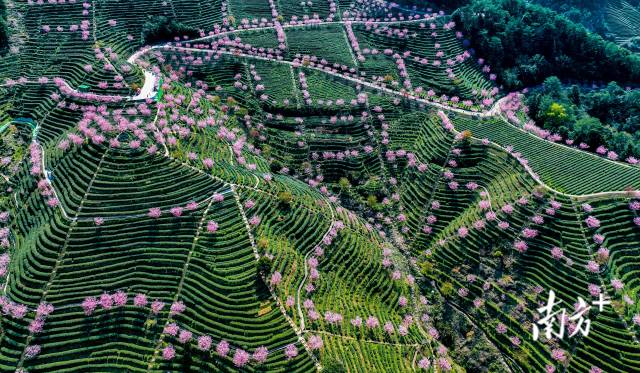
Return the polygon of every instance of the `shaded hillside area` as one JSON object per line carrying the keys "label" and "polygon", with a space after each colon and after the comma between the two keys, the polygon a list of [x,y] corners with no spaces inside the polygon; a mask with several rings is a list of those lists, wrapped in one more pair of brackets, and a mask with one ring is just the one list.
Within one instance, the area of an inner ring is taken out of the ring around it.
{"label": "shaded hillside area", "polygon": [[635,52],[640,52],[640,26],[637,21],[640,16],[640,1],[636,0],[619,0],[599,1],[595,0],[585,1],[570,0],[566,1],[548,0],[534,0],[533,2],[550,8],[574,22],[581,24],[590,30],[599,34],[603,37]]}
{"label": "shaded hillside area", "polygon": [[0,54],[4,53],[7,49],[8,45],[8,35],[9,33],[7,25],[7,10],[5,2],[0,0]]}
{"label": "shaded hillside area", "polygon": [[640,58],[595,34],[590,33],[582,26],[576,24],[547,8],[535,5],[528,5],[522,0],[506,0],[498,1],[478,0],[455,11],[453,17],[458,26],[470,39],[471,44],[493,67],[493,71],[498,74],[500,82],[508,89],[516,89],[541,83],[547,76],[556,75],[562,80],[571,79],[585,81],[616,81],[622,84],[631,84],[640,82]]}

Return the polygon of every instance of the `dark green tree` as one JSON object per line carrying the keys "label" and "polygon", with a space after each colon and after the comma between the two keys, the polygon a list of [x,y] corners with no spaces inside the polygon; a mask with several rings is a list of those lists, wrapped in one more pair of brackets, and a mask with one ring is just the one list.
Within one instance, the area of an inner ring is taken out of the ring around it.
{"label": "dark green tree", "polygon": [[563,94],[562,89],[562,84],[559,78],[555,76],[552,76],[545,79],[543,85],[544,89],[544,93],[557,100],[561,99]]}
{"label": "dark green tree", "polygon": [[150,45],[173,40],[176,37],[188,36],[190,38],[199,36],[198,29],[164,16],[148,16],[148,17],[142,28],[142,36],[145,44]]}
{"label": "dark green tree", "polygon": [[2,0],[0,0],[0,54],[4,54],[7,51],[9,42],[9,30],[7,24],[7,10],[5,2]]}
{"label": "dark green tree", "polygon": [[576,141],[588,143],[592,147],[596,147],[604,143],[606,138],[607,138],[608,132],[598,118],[587,116],[578,120],[575,124],[572,136]]}
{"label": "dark green tree", "polygon": [[269,257],[262,255],[264,256],[261,256],[258,262],[258,272],[264,275],[267,275],[272,272],[272,264],[273,266],[272,260],[268,258]]}

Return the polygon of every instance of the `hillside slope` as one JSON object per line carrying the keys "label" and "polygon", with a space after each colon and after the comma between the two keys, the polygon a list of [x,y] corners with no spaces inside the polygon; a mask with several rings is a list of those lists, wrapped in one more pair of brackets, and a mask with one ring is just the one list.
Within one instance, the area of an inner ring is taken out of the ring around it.
{"label": "hillside slope", "polygon": [[[0,253],[0,370],[21,372],[70,371],[194,371],[307,372],[315,370],[360,372],[461,371],[616,371],[620,366],[640,370],[637,245],[640,241],[640,168],[526,133],[513,118],[526,119],[526,109],[514,107],[497,86],[495,73],[472,53],[449,15],[420,7],[413,9],[377,1],[317,2],[238,0],[207,2],[138,0],[85,2],[15,3],[28,37],[18,52],[0,59],[0,125],[1,147]],[[602,292],[614,300],[603,312],[590,311],[591,335],[584,337],[532,341],[532,325],[550,289],[570,307],[580,297],[592,301]],[[165,16],[199,31],[197,39],[175,35],[173,42],[144,47],[140,39],[146,20],[143,15]]]}

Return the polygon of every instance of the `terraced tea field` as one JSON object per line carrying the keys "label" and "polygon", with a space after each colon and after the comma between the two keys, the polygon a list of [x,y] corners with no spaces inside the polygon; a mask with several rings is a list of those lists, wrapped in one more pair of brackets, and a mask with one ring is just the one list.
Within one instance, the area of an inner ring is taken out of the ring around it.
{"label": "terraced tea field", "polygon": [[[428,9],[411,10],[376,1],[79,1],[30,1],[11,2],[8,11],[16,37],[10,51],[0,58],[0,290],[0,370],[9,372],[164,371],[333,372],[465,371],[473,349],[490,356],[491,371],[598,371],[640,370],[638,252],[640,241],[640,168],[532,136],[503,119],[504,97],[488,68],[467,46],[448,15]],[[603,292],[614,302],[603,311],[590,310],[591,334],[585,338],[532,340],[532,328],[538,309],[551,289],[570,307],[579,296],[590,301]],[[194,35],[171,34],[166,42],[148,44],[143,36],[166,16]]]}

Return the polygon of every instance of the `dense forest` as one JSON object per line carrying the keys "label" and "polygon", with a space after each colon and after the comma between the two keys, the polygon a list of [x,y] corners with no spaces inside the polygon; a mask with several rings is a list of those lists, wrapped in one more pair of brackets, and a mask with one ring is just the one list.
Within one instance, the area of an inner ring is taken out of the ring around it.
{"label": "dense forest", "polygon": [[[620,7],[623,1],[635,7],[640,7],[640,0],[529,0],[528,2],[540,5],[551,9],[555,11],[559,14],[576,23],[584,26],[591,31],[596,32],[605,37],[609,31],[606,24],[606,14],[608,6]],[[450,12],[452,12],[458,8],[470,4],[474,0],[434,0],[427,3],[432,6]],[[412,1],[400,0],[399,3],[410,3],[412,6],[418,2]]]}
{"label": "dense forest", "polygon": [[606,14],[609,7],[621,7],[621,3],[625,2],[635,7],[640,6],[640,0],[610,0],[606,1],[598,0],[533,0],[532,2],[536,3],[554,10],[574,22],[581,24],[590,30],[608,38],[611,31],[607,26]]}
{"label": "dense forest", "polygon": [[550,9],[537,5],[527,4],[521,0],[476,0],[458,9],[452,14],[458,28],[464,31],[478,56],[484,57],[498,76],[499,81],[506,89],[511,90],[539,84],[546,78],[554,75],[563,80],[600,81],[616,81],[621,84],[640,83],[640,58],[629,51],[605,40],[599,35],[592,33]]}
{"label": "dense forest", "polygon": [[199,34],[197,29],[175,20],[175,19],[162,16],[148,16],[147,20],[143,26],[142,33],[142,38],[146,44],[151,45],[172,40],[176,35],[187,36],[191,38],[195,37]]}
{"label": "dense forest", "polygon": [[603,36],[607,34],[607,30],[605,18],[606,8],[609,2],[598,0],[533,0],[533,2],[552,9],[561,15],[576,23],[584,26],[591,31],[596,32]]}
{"label": "dense forest", "polygon": [[3,54],[8,48],[8,35],[9,33],[7,23],[7,10],[5,2],[2,0],[0,0],[0,54]]}
{"label": "dense forest", "polygon": [[626,90],[615,83],[609,83],[606,88],[597,90],[580,88],[575,85],[568,89],[564,88],[557,77],[551,77],[545,80],[542,88],[531,92],[527,96],[527,104],[529,108],[529,114],[539,126],[572,139],[577,143],[583,142],[594,149],[601,145],[615,152],[624,159],[630,156],[638,158],[640,154],[640,90]]}

